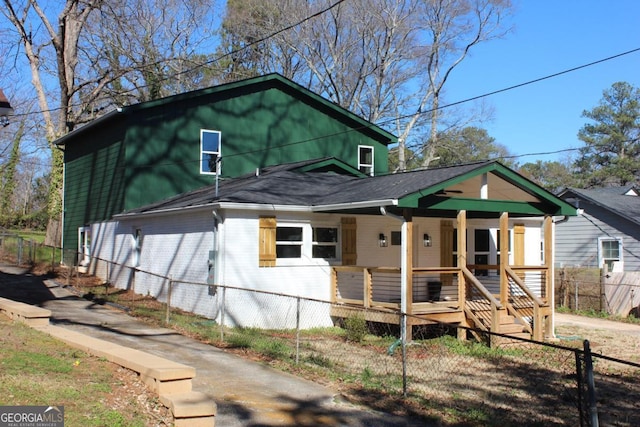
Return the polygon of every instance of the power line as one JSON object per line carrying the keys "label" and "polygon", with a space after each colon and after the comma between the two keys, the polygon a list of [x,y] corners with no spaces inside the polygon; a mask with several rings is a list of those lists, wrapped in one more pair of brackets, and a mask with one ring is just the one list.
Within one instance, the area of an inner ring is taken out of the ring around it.
{"label": "power line", "polygon": [[[386,124],[413,117],[417,115],[423,115],[480,99],[526,86],[586,68],[615,59],[640,51],[640,47],[604,58],[531,80],[521,83],[496,90],[443,105],[430,109],[420,111],[415,113],[407,114],[375,124],[353,128],[345,131],[292,142],[269,148],[270,149],[284,147],[308,142],[319,139],[326,138],[369,128],[375,126],[381,127]],[[181,74],[187,73],[218,61],[228,56],[236,54],[250,47],[263,42],[327,12],[345,1],[346,0],[339,0],[326,8],[306,17],[294,24],[292,24],[254,41],[236,50],[226,53],[187,70],[174,74],[171,78]],[[579,149],[574,148],[543,153],[532,153],[509,156],[505,158],[513,158],[537,155],[553,154],[570,151],[574,151]],[[35,114],[40,114],[47,111],[52,112],[60,110],[60,108],[27,113],[15,114],[15,116],[23,116]],[[264,151],[263,149],[234,154],[233,156],[249,154]],[[121,93],[131,92],[132,89]]]}
{"label": "power line", "polygon": [[[391,119],[366,126],[361,126],[329,135],[325,135],[289,143],[274,147],[270,147],[269,149],[284,147],[308,142],[319,139],[331,137],[369,128],[375,126],[381,126],[400,119],[404,119],[412,117],[416,114],[422,115],[447,108],[476,100],[536,83],[605,62],[640,51],[640,47],[634,49],[591,62],[525,82],[475,96],[440,106],[434,109],[423,110],[417,113],[403,115],[397,118]],[[571,148],[556,151],[540,153],[533,153],[509,156],[504,158],[513,158],[537,155],[554,154],[579,150],[579,148]],[[234,154],[233,156],[250,154],[263,151],[263,149]]]}
{"label": "power line", "polygon": [[[224,58],[237,54],[253,46],[264,42],[282,33],[294,28],[327,12],[338,6],[346,0],[338,0],[326,8],[307,16],[301,20],[295,23],[267,35],[261,38],[247,44],[242,47],[223,54],[217,57],[199,64],[189,69],[177,72],[160,80],[163,81],[172,80],[178,76],[192,72],[198,69],[219,61]],[[18,114],[14,114],[14,116],[24,116],[34,114],[41,114],[45,112],[53,112],[61,110],[63,107],[47,109],[34,112]],[[120,92],[119,95],[126,94],[138,89],[149,87],[149,85],[141,85],[134,88]],[[82,104],[71,104],[71,106],[76,107],[82,106]]]}

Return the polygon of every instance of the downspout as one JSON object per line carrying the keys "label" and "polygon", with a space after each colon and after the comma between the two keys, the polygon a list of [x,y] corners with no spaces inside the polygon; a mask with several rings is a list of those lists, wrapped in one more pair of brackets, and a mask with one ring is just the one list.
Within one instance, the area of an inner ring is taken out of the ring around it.
{"label": "downspout", "polygon": [[214,220],[212,248],[212,255],[209,259],[210,267],[211,269],[212,267],[214,272],[213,277],[208,278],[214,283],[208,283],[211,285],[218,285],[220,282],[220,268],[221,270],[219,243],[219,227],[222,222],[222,218],[219,212],[215,208],[212,213]]}
{"label": "downspout", "polygon": [[[407,250],[408,245],[407,238],[407,223],[405,218],[399,216],[388,212],[384,206],[379,207],[381,215],[395,219],[402,222],[401,237],[401,311],[404,315],[408,312],[407,297],[407,276],[405,270],[407,267]],[[401,332],[402,336],[402,342],[406,342],[406,336],[407,320],[405,315],[402,318]]]}
{"label": "downspout", "polygon": [[[555,228],[557,224],[565,223],[569,220],[570,216],[566,215],[561,218],[552,220],[552,248],[554,248],[553,253],[553,258],[550,263],[551,269],[549,273],[553,282],[553,286],[554,292],[551,293],[550,298],[550,302],[552,309],[553,307],[552,313],[555,313],[555,257],[556,253],[555,236],[556,235]],[[555,315],[552,315],[551,324],[551,334],[552,338],[556,339],[555,330]],[[582,215],[585,210],[578,208],[576,211],[578,215]]]}

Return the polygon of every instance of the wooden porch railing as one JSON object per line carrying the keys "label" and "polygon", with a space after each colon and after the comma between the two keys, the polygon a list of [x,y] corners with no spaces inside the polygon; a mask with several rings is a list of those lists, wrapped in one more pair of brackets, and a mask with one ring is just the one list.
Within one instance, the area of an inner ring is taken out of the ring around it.
{"label": "wooden porch railing", "polygon": [[[543,266],[529,267],[506,267],[508,300],[502,303],[498,294],[499,276],[493,275],[488,278],[494,281],[490,289],[471,271],[497,270],[497,266],[452,267],[416,268],[412,270],[412,286],[411,303],[407,311],[412,314],[426,314],[438,309],[448,309],[462,312],[479,327],[496,332],[500,330],[501,316],[508,314],[514,316],[532,336],[535,340],[542,340],[545,320],[550,313],[550,307],[546,301],[548,290],[547,268]],[[367,308],[380,308],[398,311],[401,307],[401,268],[386,267],[338,266],[332,268],[331,293],[331,302]],[[523,279],[528,272],[528,282],[534,281],[543,296],[539,297],[528,287]],[[434,290],[438,293],[435,298],[432,293]],[[535,271],[539,271],[539,276],[535,276]]]}
{"label": "wooden porch railing", "polygon": [[[465,314],[475,323],[476,327],[485,329],[487,325],[491,331],[498,331],[500,323],[500,311],[504,311],[504,308],[500,302],[476,277],[467,267],[461,268],[467,285],[467,300],[464,309]],[[490,311],[490,318],[482,317],[482,313],[487,312],[487,306]],[[482,338],[476,337],[480,340]]]}
{"label": "wooden porch railing", "polygon": [[[356,305],[368,308],[372,307],[399,310],[401,302],[401,268],[387,267],[363,267],[345,266],[332,268],[331,293],[331,300],[336,303]],[[421,313],[427,311],[437,302],[446,302],[450,303],[464,301],[464,287],[459,287],[460,277],[460,269],[453,267],[437,267],[435,268],[419,268],[413,269],[412,303],[409,312],[414,313]]]}
{"label": "wooden porch railing", "polygon": [[[506,267],[505,271],[510,285],[515,285],[520,292],[516,292],[510,289],[507,305],[507,309],[509,313],[519,319],[520,321],[531,334],[534,340],[542,341],[544,336],[545,326],[547,318],[551,313],[551,308],[548,302],[547,290],[548,270],[544,267]],[[527,286],[522,278],[528,272],[540,272],[543,280],[540,280],[541,293],[543,298],[538,296]],[[531,319],[532,325],[527,321],[527,317]]]}

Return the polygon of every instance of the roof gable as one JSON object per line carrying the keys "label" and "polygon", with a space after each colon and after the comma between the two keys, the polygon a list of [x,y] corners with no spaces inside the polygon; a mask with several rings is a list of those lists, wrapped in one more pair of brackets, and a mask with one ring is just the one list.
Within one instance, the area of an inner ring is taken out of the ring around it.
{"label": "roof gable", "polygon": [[386,145],[397,142],[397,137],[383,129],[277,73],[265,75],[174,95],[159,99],[132,105],[120,107],[56,140],[55,145],[63,145],[69,142],[79,135],[91,130],[98,125],[109,124],[125,116],[134,115],[139,111],[157,108],[168,109],[171,105],[187,101],[197,103],[200,98],[205,103],[209,103],[214,100],[240,96],[251,93],[264,91],[275,88],[280,90],[306,103],[339,121],[343,122],[352,128]]}

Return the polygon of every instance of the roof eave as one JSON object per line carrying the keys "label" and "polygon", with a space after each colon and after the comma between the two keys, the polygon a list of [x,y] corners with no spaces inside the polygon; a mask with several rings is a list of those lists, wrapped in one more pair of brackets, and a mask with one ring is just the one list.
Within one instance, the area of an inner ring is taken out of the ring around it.
{"label": "roof eave", "polygon": [[398,206],[398,199],[383,199],[381,200],[364,201],[354,202],[350,202],[335,204],[321,205],[313,206],[312,209],[313,212],[321,212],[338,211],[354,209],[363,209],[375,207]]}

